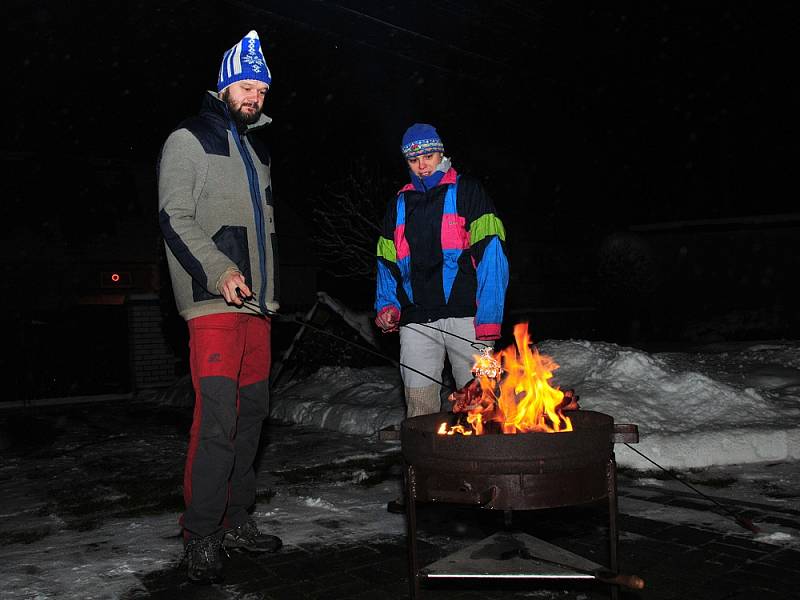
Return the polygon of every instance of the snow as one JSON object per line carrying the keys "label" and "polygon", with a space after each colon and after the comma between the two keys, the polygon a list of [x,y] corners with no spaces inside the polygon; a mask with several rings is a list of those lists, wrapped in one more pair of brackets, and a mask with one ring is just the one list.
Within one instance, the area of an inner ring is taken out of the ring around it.
{"label": "snow", "polygon": [[[654,353],[609,343],[580,340],[548,340],[538,344],[539,351],[552,357],[559,365],[552,382],[562,389],[575,389],[582,408],[612,415],[617,423],[638,424],[641,440],[635,448],[666,468],[684,469],[800,458],[800,345],[794,342],[757,343],[710,347],[701,351]],[[349,433],[371,435],[383,427],[399,424],[403,417],[402,385],[394,367],[359,369],[325,366],[308,379],[283,387],[274,394],[272,413],[273,418]],[[654,466],[625,446],[616,447],[618,465],[647,470]]]}
{"label": "snow", "polygon": [[404,416],[403,388],[396,369],[392,367],[377,367],[361,369],[327,366],[322,368],[309,378],[277,390],[273,393],[271,403],[271,416],[276,419],[354,434],[372,434],[386,427],[399,424]]}
{"label": "snow", "polygon": [[[800,483],[796,460],[800,457],[800,343],[792,341],[726,344],[676,352],[650,352],[603,342],[580,340],[546,340],[537,346],[559,364],[553,381],[563,389],[575,389],[583,409],[611,414],[617,423],[637,423],[641,442],[632,446],[666,468],[678,470],[703,492],[735,502],[755,502],[785,510],[793,509]],[[53,439],[43,453],[4,456],[0,468],[0,537],[15,540],[0,546],[1,598],[117,598],[139,587],[142,575],[177,565],[181,550],[176,508],[129,516],[111,512],[88,527],[77,526],[53,498],[53,487],[66,487],[86,476],[86,464],[108,464],[93,490],[108,499],[126,495],[115,482],[130,469],[144,481],[179,473],[186,442],[185,430],[148,437],[127,429],[125,436],[113,430],[113,416],[100,423],[67,422],[64,434]],[[398,453],[399,441],[381,441],[376,432],[403,419],[402,387],[395,367],[364,368],[324,367],[308,378],[285,385],[272,393],[272,423],[258,474],[259,501],[253,516],[258,525],[281,537],[287,547],[327,546],[361,541],[398,540],[406,533],[404,519],[386,512],[385,503],[400,493],[399,477],[375,477]],[[719,529],[753,539],[754,535],[736,526],[726,514],[648,501],[666,491],[696,497],[678,482],[660,477],[657,469],[623,444],[615,445],[622,489],[635,489],[636,496],[620,496],[621,513]],[[784,524],[762,523],[759,542],[800,549],[800,532]],[[100,424],[110,429],[103,439]],[[724,479],[726,486],[712,485]]]}

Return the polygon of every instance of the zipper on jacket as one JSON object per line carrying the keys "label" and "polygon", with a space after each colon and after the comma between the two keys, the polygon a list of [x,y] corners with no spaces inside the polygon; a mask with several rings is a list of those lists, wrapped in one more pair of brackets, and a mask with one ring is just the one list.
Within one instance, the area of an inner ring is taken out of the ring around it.
{"label": "zipper on jacket", "polygon": [[263,311],[266,312],[266,288],[267,284],[266,261],[266,236],[264,224],[264,213],[261,204],[261,197],[258,185],[258,176],[251,156],[247,149],[244,134],[240,135],[233,121],[229,121],[232,133],[244,162],[249,184],[252,205],[253,205],[258,242],[259,266],[261,277],[261,286],[258,301]]}

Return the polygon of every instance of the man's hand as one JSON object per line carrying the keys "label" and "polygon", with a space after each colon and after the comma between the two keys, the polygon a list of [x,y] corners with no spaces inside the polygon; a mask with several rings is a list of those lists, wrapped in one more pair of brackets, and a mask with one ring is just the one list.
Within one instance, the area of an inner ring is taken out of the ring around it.
{"label": "man's hand", "polygon": [[[244,276],[237,270],[230,269],[222,276],[218,284],[217,288],[224,298],[227,303],[242,307],[243,300],[252,297],[252,292],[245,282]],[[241,297],[237,294],[237,287],[240,291]]]}
{"label": "man's hand", "polygon": [[390,306],[385,306],[378,314],[375,319],[375,324],[385,333],[397,331],[399,327],[400,314],[396,307]]}

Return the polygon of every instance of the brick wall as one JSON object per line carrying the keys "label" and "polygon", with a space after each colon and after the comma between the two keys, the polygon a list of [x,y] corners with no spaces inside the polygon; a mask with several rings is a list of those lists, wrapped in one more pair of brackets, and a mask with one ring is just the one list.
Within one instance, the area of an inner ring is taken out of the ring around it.
{"label": "brick wall", "polygon": [[155,294],[133,294],[127,299],[132,382],[134,390],[168,386],[175,381],[175,357],[162,332],[162,318],[159,300]]}

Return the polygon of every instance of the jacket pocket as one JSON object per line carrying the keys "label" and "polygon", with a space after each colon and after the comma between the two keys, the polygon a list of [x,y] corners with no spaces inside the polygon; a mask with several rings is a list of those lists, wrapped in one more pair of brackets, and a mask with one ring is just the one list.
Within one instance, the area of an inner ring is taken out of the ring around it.
{"label": "jacket pocket", "polygon": [[[218,249],[234,263],[243,275],[248,286],[252,287],[253,283],[251,275],[250,256],[246,226],[222,226],[212,238]],[[193,300],[197,302],[219,298],[219,294],[211,294],[202,286],[193,280],[192,285]]]}

